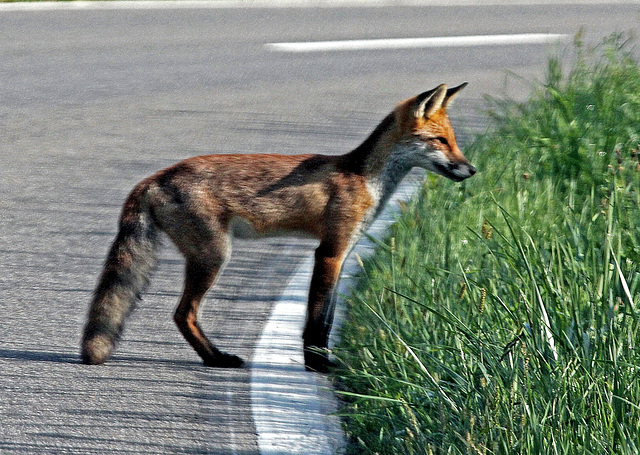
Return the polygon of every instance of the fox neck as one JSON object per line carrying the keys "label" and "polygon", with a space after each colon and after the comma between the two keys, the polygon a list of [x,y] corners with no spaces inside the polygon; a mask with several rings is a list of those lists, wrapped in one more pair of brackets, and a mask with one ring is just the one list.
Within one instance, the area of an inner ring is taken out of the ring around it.
{"label": "fox neck", "polygon": [[344,156],[344,163],[349,171],[365,176],[370,193],[376,201],[376,217],[382,209],[384,205],[413,166],[406,158],[406,146],[400,143],[400,134],[395,113],[394,111],[385,118],[362,144],[351,152]]}
{"label": "fox neck", "polygon": [[367,185],[371,194],[377,201],[377,205],[374,217],[377,217],[384,207],[386,203],[396,190],[403,178],[408,174],[412,167],[406,160],[405,151],[403,145],[395,145],[391,151],[380,172],[371,176],[367,181]]}

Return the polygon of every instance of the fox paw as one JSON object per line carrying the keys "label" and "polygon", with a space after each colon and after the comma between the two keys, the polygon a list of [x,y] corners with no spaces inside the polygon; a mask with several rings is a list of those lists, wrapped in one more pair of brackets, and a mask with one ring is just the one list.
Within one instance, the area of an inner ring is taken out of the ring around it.
{"label": "fox paw", "polygon": [[304,352],[305,366],[306,370],[321,373],[327,373],[337,365],[329,357],[329,351],[326,349],[322,349],[314,347],[307,347]]}
{"label": "fox paw", "polygon": [[210,359],[204,359],[204,365],[209,367],[224,368],[243,368],[245,364],[244,360],[238,356],[224,353],[221,353]]}

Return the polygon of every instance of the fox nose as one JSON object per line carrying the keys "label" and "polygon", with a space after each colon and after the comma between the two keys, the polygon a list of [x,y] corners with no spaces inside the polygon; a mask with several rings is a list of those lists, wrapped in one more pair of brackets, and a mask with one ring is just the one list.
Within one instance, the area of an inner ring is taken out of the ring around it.
{"label": "fox nose", "polygon": [[463,162],[452,166],[451,168],[452,174],[456,177],[450,177],[457,181],[461,181],[474,175],[478,171],[474,166],[467,162]]}

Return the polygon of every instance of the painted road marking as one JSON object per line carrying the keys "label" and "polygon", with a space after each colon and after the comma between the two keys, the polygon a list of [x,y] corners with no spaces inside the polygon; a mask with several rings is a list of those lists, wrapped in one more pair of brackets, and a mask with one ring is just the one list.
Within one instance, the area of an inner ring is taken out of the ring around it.
{"label": "painted road marking", "polygon": [[[308,291],[313,263],[313,250],[300,266],[277,302],[254,350],[251,368],[251,394],[252,410],[261,455],[332,455],[345,444],[339,418],[334,414],[335,403],[330,384],[325,376],[306,372],[303,363],[303,346],[301,334],[304,326]],[[425,173],[417,170],[404,179],[400,186],[391,198],[380,216],[366,232],[374,238],[381,238],[397,215],[398,201],[407,201],[418,189]],[[355,284],[354,277],[360,269],[354,254],[350,254],[344,266],[338,290],[340,296],[348,295]],[[364,258],[373,253],[375,245],[366,237],[362,237],[353,251]],[[330,345],[335,343],[343,317],[344,308],[339,298]]]}
{"label": "painted road marking", "polygon": [[[51,1],[35,2],[18,2],[0,3],[0,12],[9,11],[38,11],[61,10],[133,10],[156,9],[217,9],[232,8],[236,9],[251,8],[328,8],[351,7],[383,7],[406,6],[441,6],[452,7],[479,6],[526,5],[530,6],[576,4],[576,0],[142,0],[92,1],[81,0],[70,2]],[[638,0],[581,0],[579,4],[607,4],[611,5],[630,4],[636,4]]]}
{"label": "painted road marking", "polygon": [[301,265],[273,309],[270,317],[254,349],[251,371],[251,407],[261,455],[294,455],[298,454],[321,455],[331,455],[335,453],[335,440],[329,436],[330,432],[325,427],[325,417],[320,406],[318,383],[319,378],[305,370],[301,335],[305,321],[306,300],[313,261],[311,251],[309,257]]}
{"label": "painted road marking", "polygon": [[556,42],[568,38],[567,34],[533,33],[524,34],[477,35],[469,36],[435,37],[413,38],[379,39],[332,41],[268,43],[264,46],[272,51],[297,53],[312,52],[371,50],[398,49],[427,48],[484,46],[503,45],[543,44]]}

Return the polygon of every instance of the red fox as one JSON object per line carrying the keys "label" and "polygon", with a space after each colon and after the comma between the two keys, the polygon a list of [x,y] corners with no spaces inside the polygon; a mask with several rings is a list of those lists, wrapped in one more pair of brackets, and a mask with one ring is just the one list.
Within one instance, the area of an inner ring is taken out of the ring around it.
{"label": "red fox", "polygon": [[459,149],[445,108],[466,83],[452,89],[442,85],[402,102],[382,121],[362,144],[347,154],[334,156],[304,154],[292,156],[269,154],[200,156],[184,160],[141,181],[130,193],[123,207],[117,236],[110,249],[90,306],[82,341],[81,357],[85,364],[101,364],[109,358],[123,329],[125,319],[147,284],[154,266],[160,233],[164,232],[184,255],[186,262],[184,291],[173,316],[177,327],[208,367],[241,367],[244,363],[240,357],[220,351],[204,334],[197,319],[201,302],[230,257],[232,237],[266,236],[293,233],[308,234],[319,240],[309,292],[306,325],[302,335],[305,351],[305,366],[310,370],[325,372],[330,364],[326,348],[333,319],[336,286],[344,260],[360,236],[375,218],[404,176],[414,167],[424,168],[458,182],[474,175],[476,171]]}

